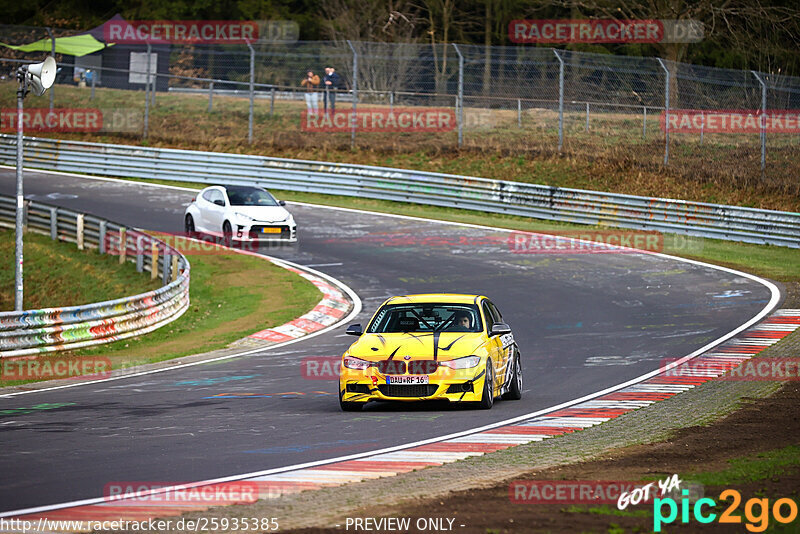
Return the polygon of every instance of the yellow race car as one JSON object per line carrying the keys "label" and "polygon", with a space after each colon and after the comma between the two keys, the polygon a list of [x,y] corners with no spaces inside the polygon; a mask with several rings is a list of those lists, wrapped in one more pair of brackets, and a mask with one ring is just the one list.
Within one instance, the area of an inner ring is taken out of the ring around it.
{"label": "yellow race car", "polygon": [[496,397],[518,401],[522,394],[522,370],[519,351],[510,327],[504,322],[496,307],[486,296],[453,294],[424,294],[393,297],[384,302],[372,318],[365,331],[360,324],[349,325],[346,333],[359,337],[342,356],[339,384],[339,398],[342,411],[360,410],[368,401],[414,401],[439,399],[468,403],[483,409],[490,409]]}

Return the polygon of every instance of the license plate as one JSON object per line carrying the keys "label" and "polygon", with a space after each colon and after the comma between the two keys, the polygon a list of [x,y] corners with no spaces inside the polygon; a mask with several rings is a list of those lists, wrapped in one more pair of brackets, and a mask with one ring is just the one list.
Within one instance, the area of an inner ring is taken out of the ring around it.
{"label": "license plate", "polygon": [[269,227],[266,227],[262,228],[262,233],[280,233],[281,231],[281,229],[279,228]]}
{"label": "license plate", "polygon": [[405,375],[401,376],[386,376],[387,384],[412,385],[425,384],[429,384],[429,377],[426,375],[419,376],[417,375]]}

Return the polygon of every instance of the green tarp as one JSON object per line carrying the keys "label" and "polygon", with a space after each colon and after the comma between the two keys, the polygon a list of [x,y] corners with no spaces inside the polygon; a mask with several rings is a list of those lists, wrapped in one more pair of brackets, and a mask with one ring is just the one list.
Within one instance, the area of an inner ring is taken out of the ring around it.
{"label": "green tarp", "polygon": [[[89,34],[64,37],[59,37],[55,39],[55,53],[80,57],[101,50],[107,45],[99,41]],[[50,38],[46,38],[29,44],[17,46],[1,43],[0,45],[24,52],[51,52],[52,48],[52,42]],[[112,43],[107,46],[113,46]]]}

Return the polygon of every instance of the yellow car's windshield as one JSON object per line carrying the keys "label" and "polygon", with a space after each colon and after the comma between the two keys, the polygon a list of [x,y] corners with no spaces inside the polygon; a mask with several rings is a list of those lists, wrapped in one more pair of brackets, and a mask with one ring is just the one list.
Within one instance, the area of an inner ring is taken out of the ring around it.
{"label": "yellow car's windshield", "polygon": [[421,303],[412,304],[390,304],[381,308],[367,329],[367,333],[397,333],[432,332],[436,331],[445,332],[482,332],[482,325],[477,305],[471,304]]}

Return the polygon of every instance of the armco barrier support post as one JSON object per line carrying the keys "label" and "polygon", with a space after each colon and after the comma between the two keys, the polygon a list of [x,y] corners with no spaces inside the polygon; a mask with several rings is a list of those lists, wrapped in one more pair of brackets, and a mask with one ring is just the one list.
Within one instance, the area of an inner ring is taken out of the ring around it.
{"label": "armco barrier support post", "polygon": [[559,138],[558,143],[558,151],[561,152],[563,145],[563,112],[564,90],[564,62],[557,50],[553,48],[553,51],[559,62],[559,113],[558,134]]}
{"label": "armco barrier support post", "polygon": [[248,131],[248,143],[252,144],[253,142],[254,96],[255,57],[255,52],[249,41],[246,42],[250,52],[250,62],[249,85],[249,108]]}
{"label": "armco barrier support post", "polygon": [[214,84],[213,80],[209,82],[209,92],[208,109],[208,113],[212,112],[213,106],[213,90]]}
{"label": "armco barrier support post", "polygon": [[760,75],[755,71],[751,70],[751,72],[756,78],[761,86],[762,92],[762,99],[760,124],[761,160],[761,164],[762,178],[765,172],[766,158],[766,84]]}
{"label": "armco barrier support post", "polygon": [[99,223],[99,228],[98,237],[99,240],[98,245],[98,250],[100,254],[106,254],[106,245],[107,225],[107,221],[102,219]]}
{"label": "armco barrier support post", "polygon": [[158,274],[158,265],[159,253],[157,244],[154,240],[151,244],[151,280],[155,280]]}
{"label": "armco barrier support post", "polygon": [[669,130],[670,108],[670,93],[669,89],[670,83],[670,73],[664,62],[661,58],[656,58],[661,66],[665,73],[665,88],[664,95],[665,109],[664,122],[665,140],[664,159],[663,164],[668,166],[669,156]]}
{"label": "armco barrier support post", "polygon": [[84,214],[78,214],[76,217],[76,243],[78,250],[84,250]]}
{"label": "armco barrier support post", "polygon": [[119,264],[123,264],[126,260],[127,250],[127,235],[126,228],[122,227],[119,231]]}
{"label": "armco barrier support post", "polygon": [[149,43],[147,43],[147,53],[145,81],[145,107],[143,131],[143,139],[147,139],[148,135],[149,119],[149,91],[150,77],[151,47]]}
{"label": "armco barrier support post", "polygon": [[358,95],[357,91],[358,83],[358,55],[356,50],[349,39],[347,43],[353,54],[353,75],[352,84],[353,106],[353,114],[351,118],[351,148],[355,147],[357,116],[357,107]]}
{"label": "armco barrier support post", "polygon": [[136,243],[136,249],[137,253],[136,256],[136,268],[137,272],[142,273],[144,270],[144,256],[145,256],[143,248],[144,244],[143,245],[144,240],[142,236],[137,236]]}
{"label": "armco barrier support post", "polygon": [[50,215],[50,235],[52,240],[57,240],[58,236],[58,209],[54,207],[49,209]]}
{"label": "armco barrier support post", "polygon": [[171,256],[165,249],[165,253],[163,257],[162,268],[162,284],[165,285],[169,283]]}
{"label": "armco barrier support post", "polygon": [[178,265],[179,259],[177,255],[171,255],[171,273],[170,282],[177,280],[178,274]]}
{"label": "armco barrier support post", "polygon": [[463,85],[464,63],[464,59],[457,45],[453,42],[453,47],[458,55],[459,61],[458,91],[457,104],[458,146],[463,146]]}

